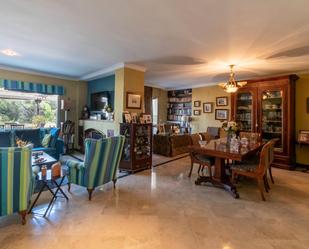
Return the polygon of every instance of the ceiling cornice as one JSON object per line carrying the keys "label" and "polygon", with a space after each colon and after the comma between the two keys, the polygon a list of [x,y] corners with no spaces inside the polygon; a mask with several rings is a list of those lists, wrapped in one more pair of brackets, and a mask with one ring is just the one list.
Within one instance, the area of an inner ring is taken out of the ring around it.
{"label": "ceiling cornice", "polygon": [[15,72],[20,73],[30,74],[38,76],[53,78],[64,80],[75,81],[80,81],[80,78],[78,77],[74,77],[60,76],[56,74],[52,74],[48,73],[40,72],[33,70],[20,68],[12,67],[13,66],[0,65],[0,69],[3,70]]}
{"label": "ceiling cornice", "polygon": [[111,75],[115,73],[115,71],[121,68],[129,68],[137,71],[146,72],[146,67],[140,66],[135,64],[127,63],[118,63],[116,64],[106,68],[101,69],[91,73],[84,75],[81,78],[80,76],[80,80],[93,80],[103,77]]}

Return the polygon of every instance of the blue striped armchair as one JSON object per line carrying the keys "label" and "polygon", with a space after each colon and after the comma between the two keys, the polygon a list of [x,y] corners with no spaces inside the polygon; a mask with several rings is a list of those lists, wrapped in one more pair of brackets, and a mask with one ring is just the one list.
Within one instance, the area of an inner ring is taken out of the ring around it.
{"label": "blue striped armchair", "polygon": [[4,148],[0,148],[0,216],[10,215],[18,211],[22,218],[22,224],[26,224],[26,218],[27,210],[33,191],[34,178],[33,177],[31,163],[31,149],[26,147],[22,148],[12,147],[8,147]]}
{"label": "blue striped armchair", "polygon": [[89,196],[89,200],[91,200],[93,190],[98,186],[100,186],[113,180],[115,186],[117,178],[117,172],[119,164],[122,154],[124,143],[124,136],[118,136],[114,137],[106,138],[100,140],[88,139],[85,140],[85,162],[78,162],[70,160],[66,161],[65,164],[69,169],[69,191],[70,189],[70,184],[73,183],[87,188]]}

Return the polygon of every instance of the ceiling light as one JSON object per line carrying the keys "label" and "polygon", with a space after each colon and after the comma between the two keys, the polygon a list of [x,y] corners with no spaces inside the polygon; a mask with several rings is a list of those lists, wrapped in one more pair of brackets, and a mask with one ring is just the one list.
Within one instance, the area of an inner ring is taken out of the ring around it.
{"label": "ceiling light", "polygon": [[11,49],[4,49],[6,50],[1,50],[1,54],[2,53],[7,56],[13,57],[14,56],[19,56],[19,54],[15,51]]}
{"label": "ceiling light", "polygon": [[228,82],[224,83],[219,83],[218,85],[224,89],[224,91],[229,92],[227,93],[232,93],[236,92],[239,88],[244,86],[248,83],[246,82],[236,82],[234,76],[235,76],[235,72],[234,74],[233,69],[234,65],[230,65],[230,76]]}

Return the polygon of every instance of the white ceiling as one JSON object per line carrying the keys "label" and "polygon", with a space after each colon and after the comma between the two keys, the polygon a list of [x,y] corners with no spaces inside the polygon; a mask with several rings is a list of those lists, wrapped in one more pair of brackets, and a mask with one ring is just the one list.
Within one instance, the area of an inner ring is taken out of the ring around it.
{"label": "white ceiling", "polygon": [[163,0],[61,0],[53,1],[31,0],[24,1],[16,0],[2,0],[0,10],[0,50],[11,48],[22,55],[13,58],[0,55],[0,65],[32,70],[63,77],[79,78],[121,62],[127,62],[147,67],[146,78],[147,84],[170,88],[192,87],[224,81],[227,77],[228,65],[232,63],[238,65],[235,69],[237,79],[244,79],[270,75],[309,71],[309,2],[305,0]]}

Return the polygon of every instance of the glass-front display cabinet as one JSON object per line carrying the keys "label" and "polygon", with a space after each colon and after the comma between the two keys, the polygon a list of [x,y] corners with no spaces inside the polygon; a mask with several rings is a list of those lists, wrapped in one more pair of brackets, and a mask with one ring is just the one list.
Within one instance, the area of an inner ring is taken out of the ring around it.
{"label": "glass-front display cabinet", "polygon": [[262,102],[261,100],[262,107],[262,138],[265,142],[277,137],[278,141],[275,146],[275,150],[279,152],[283,152],[283,148],[282,144],[283,138],[283,115],[282,104],[283,102],[282,97],[283,91],[276,90],[278,91],[262,91]]}
{"label": "glass-front display cabinet", "polygon": [[266,142],[274,138],[278,139],[275,145],[275,159],[273,165],[281,168],[292,169],[295,164],[295,138],[294,134],[295,130],[295,83],[298,78],[296,75],[289,75],[280,77],[255,80],[249,80],[247,85],[231,95],[231,119],[237,122],[241,131],[260,133],[262,138],[262,142]]}

